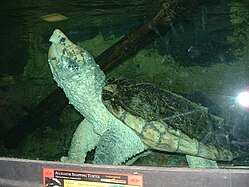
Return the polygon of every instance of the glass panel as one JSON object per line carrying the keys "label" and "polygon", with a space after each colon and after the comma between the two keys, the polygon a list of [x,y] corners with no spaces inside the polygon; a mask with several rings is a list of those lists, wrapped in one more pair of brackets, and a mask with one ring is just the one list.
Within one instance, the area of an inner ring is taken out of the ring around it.
{"label": "glass panel", "polygon": [[[247,167],[249,163],[249,62],[248,58],[249,22],[249,4],[246,0],[234,1],[166,1],[145,0],[141,1],[88,1],[84,0],[70,1],[66,0],[58,1],[19,1],[15,0],[8,2],[1,2],[0,11],[1,36],[0,75],[0,156],[32,159],[109,164],[139,165],[148,166],[202,167],[206,168],[213,167],[226,168]],[[51,68],[48,63],[48,52],[51,45],[50,38],[53,44],[50,55]],[[99,70],[91,56],[99,63],[106,76]],[[71,104],[68,101],[56,81],[63,87]],[[60,29],[68,38],[63,37],[58,30],[52,36],[54,29]],[[76,83],[77,75],[82,81]],[[81,69],[89,62],[86,70]],[[92,71],[89,77],[83,76]],[[69,40],[79,47],[73,46]],[[58,49],[58,53],[53,52]]]}

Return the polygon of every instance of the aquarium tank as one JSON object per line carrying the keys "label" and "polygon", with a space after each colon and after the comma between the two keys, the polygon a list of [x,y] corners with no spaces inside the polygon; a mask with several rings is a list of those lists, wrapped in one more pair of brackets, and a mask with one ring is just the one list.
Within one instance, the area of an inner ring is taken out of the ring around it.
{"label": "aquarium tank", "polygon": [[55,1],[44,0],[36,1],[25,0],[21,1],[14,0],[6,2],[1,1],[0,12],[1,35],[0,76],[0,157],[5,157],[62,162],[140,166],[207,168],[249,168],[249,162],[249,2],[245,0],[203,0],[148,0],[140,1],[132,0],[122,1],[92,0],[94,1],[79,0],[71,1],[67,0]]}

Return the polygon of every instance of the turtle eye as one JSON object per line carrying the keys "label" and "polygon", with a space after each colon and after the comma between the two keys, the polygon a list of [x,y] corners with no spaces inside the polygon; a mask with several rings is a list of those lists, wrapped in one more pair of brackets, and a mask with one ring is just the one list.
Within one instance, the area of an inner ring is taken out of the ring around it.
{"label": "turtle eye", "polygon": [[63,37],[60,39],[60,43],[64,43],[66,39],[67,38]]}
{"label": "turtle eye", "polygon": [[77,71],[79,69],[79,65],[76,61],[70,60],[68,64],[68,68],[72,70],[73,71]]}

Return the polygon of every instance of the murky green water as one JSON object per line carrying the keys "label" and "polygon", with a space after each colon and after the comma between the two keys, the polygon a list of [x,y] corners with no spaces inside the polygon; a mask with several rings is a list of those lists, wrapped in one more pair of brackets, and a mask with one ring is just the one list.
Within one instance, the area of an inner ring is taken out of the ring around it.
{"label": "murky green water", "polygon": [[[47,63],[47,54],[50,44],[48,40],[54,29],[59,28],[76,44],[84,48],[97,59],[103,52],[126,35],[133,32],[153,18],[160,9],[161,2],[149,0],[143,1],[85,1],[70,1],[64,0],[59,2],[51,1],[22,1],[0,2],[0,37],[0,131],[1,142],[0,149],[0,156],[59,161],[61,157],[67,155],[73,134],[83,117],[70,105],[68,105],[63,95],[61,97],[54,92],[57,88]],[[218,124],[220,129],[216,134],[217,139],[221,137],[226,140],[225,147],[234,153],[235,159],[229,162],[218,162],[219,167],[248,166],[249,142],[249,72],[248,47],[249,33],[249,4],[245,1],[215,1],[205,1],[191,8],[187,7],[183,17],[177,11],[173,13],[178,19],[170,21],[162,28],[150,27],[156,37],[150,43],[108,73],[107,77],[122,77],[136,80],[140,82],[148,82],[156,85],[161,88],[171,91],[208,108],[209,112],[224,120],[222,124]],[[145,157],[141,157],[135,164],[140,165],[163,166],[187,166],[185,155],[154,151]],[[58,13],[68,18],[62,21],[49,22],[40,18],[51,13]],[[93,158],[93,151],[87,155],[87,162],[91,162]],[[237,97],[240,92],[245,92],[243,100]],[[217,145],[218,140],[214,140]]]}

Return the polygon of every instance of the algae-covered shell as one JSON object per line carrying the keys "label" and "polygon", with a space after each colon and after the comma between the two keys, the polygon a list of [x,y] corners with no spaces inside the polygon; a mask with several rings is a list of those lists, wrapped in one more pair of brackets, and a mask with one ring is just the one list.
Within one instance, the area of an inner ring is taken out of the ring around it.
{"label": "algae-covered shell", "polygon": [[223,145],[226,141],[226,132],[221,130],[224,120],[209,113],[208,108],[196,103],[192,102],[181,96],[172,92],[158,88],[154,85],[146,83],[137,83],[133,81],[125,79],[116,79],[112,78],[107,81],[107,85],[104,89],[103,96],[104,100],[108,100],[114,108],[120,106],[131,114],[142,118],[148,121],[161,121],[166,123],[174,129],[176,130],[180,130],[191,138],[194,138],[201,142],[211,144],[217,146]]}

